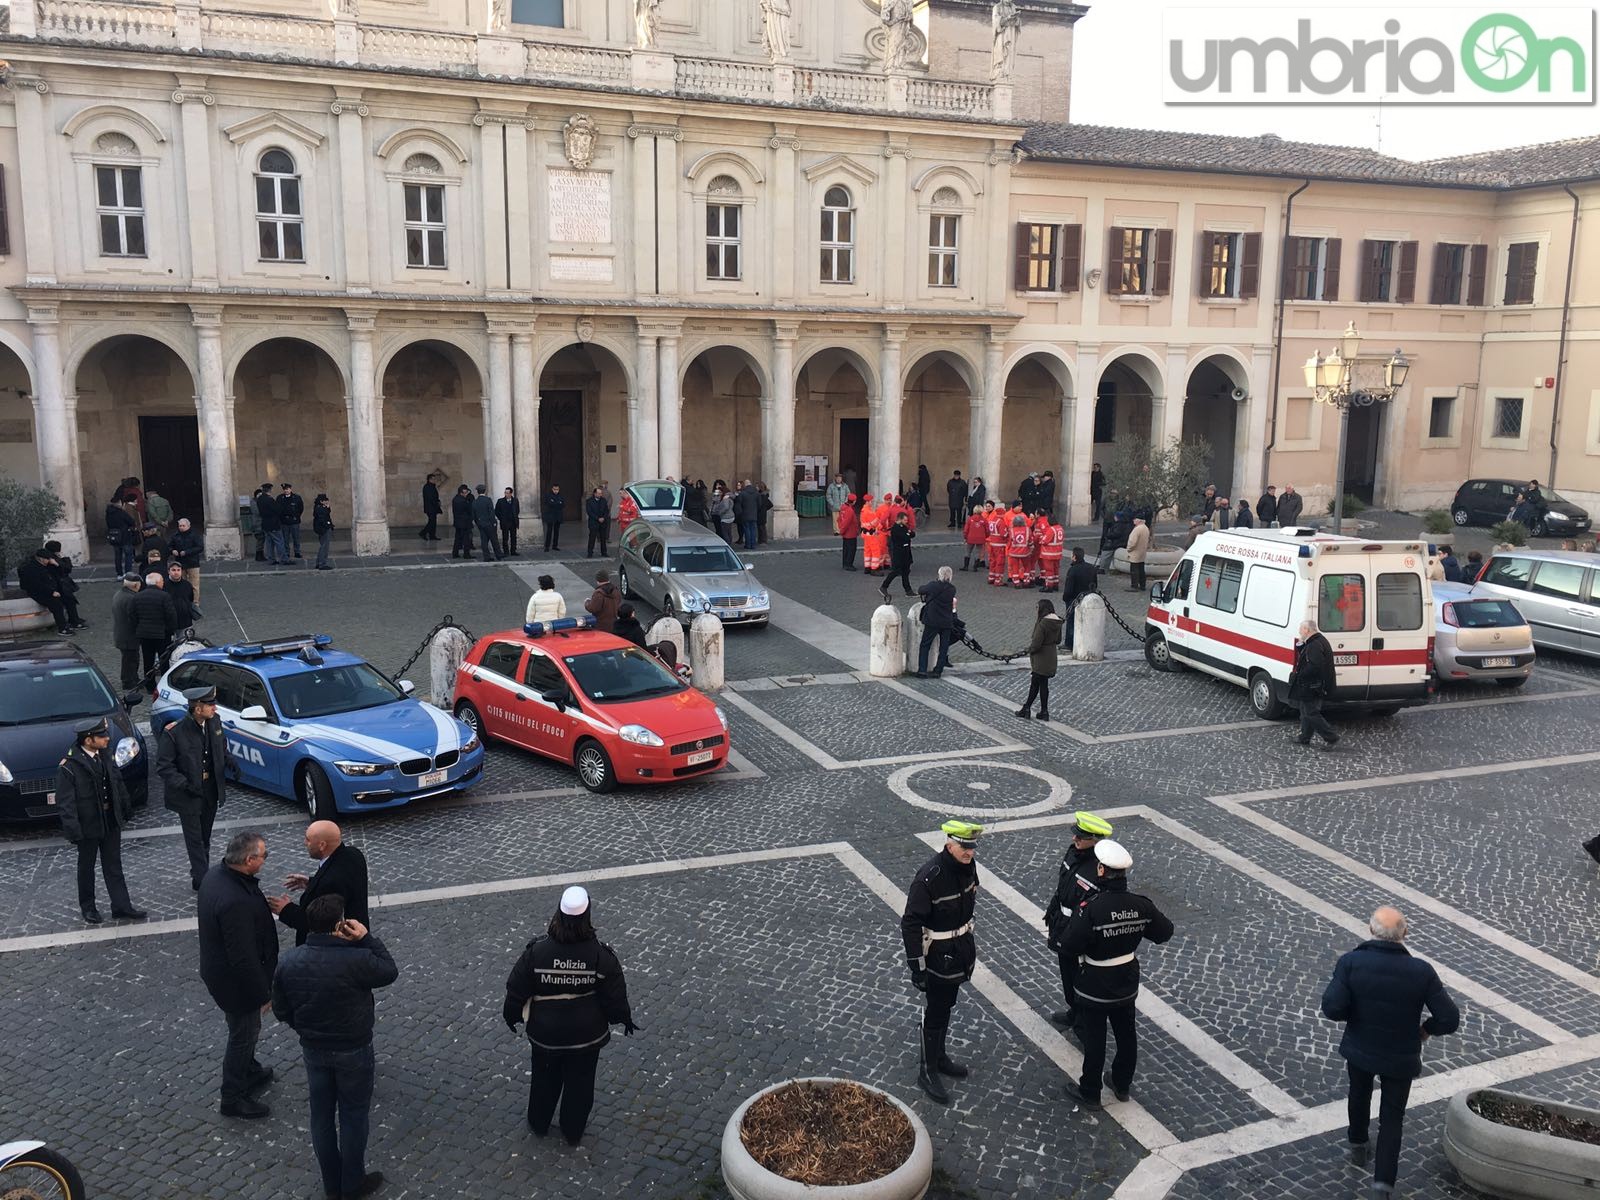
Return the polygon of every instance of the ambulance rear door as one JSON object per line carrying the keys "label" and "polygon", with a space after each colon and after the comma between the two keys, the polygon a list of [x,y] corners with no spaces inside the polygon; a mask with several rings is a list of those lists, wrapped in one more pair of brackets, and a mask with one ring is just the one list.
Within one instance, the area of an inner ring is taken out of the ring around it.
{"label": "ambulance rear door", "polygon": [[1408,704],[1426,702],[1430,683],[1434,609],[1426,569],[1426,547],[1407,547],[1370,554],[1370,603],[1371,645],[1369,659],[1368,697],[1374,704],[1391,703]]}
{"label": "ambulance rear door", "polygon": [[1317,557],[1314,578],[1314,619],[1319,630],[1332,646],[1337,684],[1330,700],[1347,702],[1367,700],[1370,675],[1370,656],[1373,646],[1369,615],[1370,597],[1369,555],[1340,546],[1323,548]]}

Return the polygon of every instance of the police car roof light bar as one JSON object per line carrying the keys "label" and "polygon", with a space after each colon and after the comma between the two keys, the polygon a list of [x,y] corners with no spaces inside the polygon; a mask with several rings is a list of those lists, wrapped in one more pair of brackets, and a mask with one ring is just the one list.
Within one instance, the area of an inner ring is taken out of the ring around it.
{"label": "police car roof light bar", "polygon": [[227,656],[236,659],[251,659],[289,652],[299,653],[307,649],[320,649],[329,647],[334,643],[330,634],[301,634],[277,639],[231,644],[226,649]]}
{"label": "police car roof light bar", "polygon": [[564,633],[576,630],[596,628],[596,617],[592,614],[586,614],[580,617],[566,617],[547,622],[530,622],[525,624],[523,628],[525,635],[531,638],[538,638],[551,634]]}

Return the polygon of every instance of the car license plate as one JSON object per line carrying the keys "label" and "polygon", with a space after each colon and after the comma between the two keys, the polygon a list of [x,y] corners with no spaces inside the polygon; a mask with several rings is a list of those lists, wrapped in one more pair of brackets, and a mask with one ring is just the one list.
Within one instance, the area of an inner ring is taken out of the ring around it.
{"label": "car license plate", "polygon": [[743,615],[743,610],[733,609],[724,609],[718,611],[718,616],[723,619],[740,619]]}
{"label": "car license plate", "polygon": [[691,766],[701,764],[712,761],[714,757],[714,751],[708,750],[690,754],[687,758],[687,764]]}
{"label": "car license plate", "polygon": [[1334,662],[1335,666],[1356,666],[1358,663],[1358,655],[1354,653],[1334,654]]}
{"label": "car license plate", "polygon": [[448,771],[442,769],[422,774],[418,780],[418,786],[423,789],[437,786],[446,782],[448,777]]}
{"label": "car license plate", "polygon": [[1482,664],[1484,668],[1509,668],[1514,666],[1515,662],[1514,658],[1508,657],[1489,657],[1484,659]]}
{"label": "car license plate", "polygon": [[56,792],[50,792],[46,794],[45,805],[56,805]]}

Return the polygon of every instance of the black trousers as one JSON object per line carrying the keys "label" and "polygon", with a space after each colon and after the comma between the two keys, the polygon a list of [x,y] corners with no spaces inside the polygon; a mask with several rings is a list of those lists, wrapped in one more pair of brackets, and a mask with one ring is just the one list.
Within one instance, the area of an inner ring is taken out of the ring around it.
{"label": "black trousers", "polygon": [[223,1103],[235,1102],[248,1098],[252,1078],[264,1069],[255,1056],[261,1028],[261,1012],[259,1008],[252,1008],[244,1012],[225,1012],[228,1034],[223,1063],[220,1097]]}
{"label": "black trousers", "polygon": [[39,605],[49,611],[56,624],[56,628],[58,632],[64,631],[70,623],[66,609],[61,597],[48,596],[41,599],[35,598]]}
{"label": "black trousers", "polygon": [[892,582],[897,578],[901,579],[903,589],[906,594],[913,594],[909,579],[911,564],[898,565],[891,563],[888,573],[880,585],[880,590],[887,593]]}
{"label": "black trousers", "polygon": [[1075,991],[1075,983],[1079,968],[1079,955],[1058,951],[1058,961],[1066,1010],[1076,1012],[1078,1002]]}
{"label": "black trousers", "polygon": [[918,659],[918,671],[925,674],[928,670],[929,651],[937,641],[938,649],[934,670],[941,671],[950,665],[948,658],[950,642],[953,631],[947,628],[935,628],[924,625],[920,640]]}
{"label": "black trousers", "polygon": [[508,556],[516,553],[517,527],[501,524],[500,529],[500,542],[502,554]]}
{"label": "black trousers", "polygon": [[601,557],[606,557],[608,553],[607,536],[604,529],[591,527],[588,532],[588,538],[586,556],[593,556],[597,544],[598,544]]}
{"label": "black trousers", "polygon": [[1080,1080],[1080,1093],[1087,1098],[1096,1099],[1100,1096],[1106,1056],[1107,1024],[1116,1040],[1116,1051],[1111,1070],[1112,1081],[1115,1089],[1125,1091],[1130,1087],[1137,1064],[1137,1042],[1135,1009],[1132,1004],[1109,1008],[1097,1005],[1081,1005],[1077,1006],[1077,1026],[1083,1045],[1083,1073]]}
{"label": "black trousers", "polygon": [[1365,1144],[1369,1137],[1371,1099],[1375,1078],[1381,1078],[1378,1139],[1376,1148],[1374,1178],[1376,1182],[1393,1184],[1396,1180],[1403,1129],[1403,1121],[1412,1082],[1409,1078],[1385,1075],[1380,1077],[1347,1063],[1350,1085],[1348,1104],[1349,1127],[1348,1136],[1352,1143]]}
{"label": "black trousers", "polygon": [[187,813],[179,814],[186,853],[189,861],[192,884],[197,888],[209,866],[209,848],[218,805],[212,799],[204,803],[200,812],[192,814]]}
{"label": "black trousers", "polygon": [[454,540],[452,550],[452,558],[464,554],[470,557],[474,549],[471,526],[455,525],[454,530]]}
{"label": "black trousers", "polygon": [[1131,580],[1130,585],[1133,589],[1144,590],[1146,586],[1146,563],[1142,562],[1129,562]]}
{"label": "black trousers", "polygon": [[948,1028],[950,1016],[959,994],[960,981],[940,979],[930,975],[927,984],[924,1024],[925,1030],[943,1030]]}
{"label": "black trousers", "polygon": [[426,524],[420,532],[421,537],[429,539],[437,539],[437,522],[438,514],[430,513],[426,515]]}
{"label": "black trousers", "polygon": [[1300,709],[1300,739],[1308,742],[1315,733],[1319,733],[1331,744],[1339,739],[1338,733],[1322,714],[1323,698],[1319,696],[1301,698],[1298,702]]}
{"label": "black trousers", "polygon": [[559,541],[561,529],[561,522],[546,520],[544,524],[544,548],[547,552],[552,550],[559,549]]}
{"label": "black trousers", "polygon": [[[1022,708],[1029,710],[1037,699],[1041,713],[1047,712],[1049,705],[1049,695],[1050,677],[1034,673],[1030,677],[1030,686],[1027,698]],[[1068,998],[1069,1005],[1073,1002],[1069,991]]]}
{"label": "black trousers", "polygon": [[541,1136],[547,1132],[559,1100],[560,1107],[559,1126],[567,1141],[575,1146],[581,1137],[593,1106],[595,1079],[599,1054],[599,1048],[578,1051],[548,1052],[535,1047],[532,1051],[532,1064],[527,1115],[529,1126]]}
{"label": "black trousers", "polygon": [[478,531],[482,542],[483,556],[486,561],[496,561],[503,556],[497,542],[496,527],[492,525],[478,525]]}
{"label": "black trousers", "polygon": [[119,648],[120,662],[120,685],[123,691],[130,690],[139,686],[141,669],[140,664],[140,649],[136,647],[131,649]]}
{"label": "black trousers", "polygon": [[161,654],[168,644],[165,638],[152,639],[148,638],[140,638],[140,644],[142,667],[142,673],[152,678],[146,682],[148,687],[154,687],[152,673]]}
{"label": "black trousers", "polygon": [[122,867],[120,829],[114,825],[99,838],[86,838],[78,842],[77,877],[79,903],[81,908],[90,908],[96,905],[95,876],[95,864],[98,856],[113,913],[128,912],[132,907]]}
{"label": "black trousers", "polygon": [[841,538],[842,546],[842,568],[849,569],[854,569],[857,550],[858,538],[854,537],[845,537]]}

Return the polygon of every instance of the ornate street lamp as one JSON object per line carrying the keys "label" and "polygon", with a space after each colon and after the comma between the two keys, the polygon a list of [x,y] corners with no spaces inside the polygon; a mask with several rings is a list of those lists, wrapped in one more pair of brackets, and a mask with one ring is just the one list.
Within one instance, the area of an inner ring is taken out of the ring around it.
{"label": "ornate street lamp", "polygon": [[1372,375],[1378,366],[1377,360],[1361,361],[1361,336],[1351,320],[1341,336],[1339,347],[1326,357],[1317,351],[1307,361],[1304,369],[1306,386],[1311,389],[1316,402],[1332,405],[1341,411],[1333,512],[1336,530],[1342,526],[1350,409],[1391,401],[1404,384],[1410,368],[1409,361],[1398,347],[1382,367],[1382,383],[1361,384],[1357,374]]}

